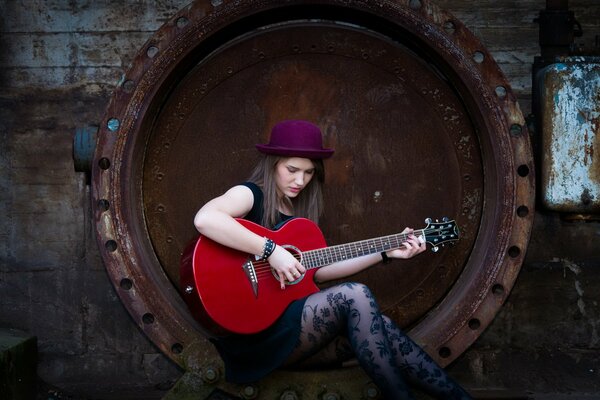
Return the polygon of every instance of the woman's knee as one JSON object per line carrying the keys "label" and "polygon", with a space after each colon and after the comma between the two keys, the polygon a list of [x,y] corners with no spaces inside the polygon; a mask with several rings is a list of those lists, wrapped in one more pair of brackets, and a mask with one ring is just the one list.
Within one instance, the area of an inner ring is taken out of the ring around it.
{"label": "woman's knee", "polygon": [[349,301],[353,303],[357,302],[360,303],[367,302],[375,304],[375,299],[373,294],[367,285],[361,283],[353,282],[350,282],[339,285],[338,288],[339,292],[342,296],[345,301]]}

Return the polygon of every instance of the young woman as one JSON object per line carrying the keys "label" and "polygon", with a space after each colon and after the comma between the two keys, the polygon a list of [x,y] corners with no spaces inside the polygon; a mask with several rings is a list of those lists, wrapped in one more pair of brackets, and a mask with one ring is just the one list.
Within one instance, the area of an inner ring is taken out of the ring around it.
{"label": "young woman", "polygon": [[[414,385],[439,399],[471,399],[468,394],[390,319],[382,315],[372,294],[366,286],[359,283],[349,282],[325,289],[290,304],[284,313],[272,326],[256,334],[230,336],[212,339],[225,363],[227,380],[240,383],[256,381],[278,367],[296,365],[315,357],[324,362],[336,364],[356,358],[361,366],[380,389],[384,399],[413,399],[407,384]],[[273,230],[292,217],[305,217],[317,223],[323,209],[322,188],[324,180],[323,160],[333,155],[333,150],[323,148],[321,130],[310,122],[297,120],[279,122],[273,127],[269,143],[255,146],[264,155],[247,182],[233,187],[222,195],[206,203],[196,214],[194,223],[200,233],[221,244],[266,259],[279,278],[281,289],[285,290],[286,284],[299,278],[306,270],[292,254],[276,243],[243,227],[235,218],[244,218]],[[347,277],[389,258],[408,259],[424,251],[426,246],[407,227],[404,232],[409,235],[404,247],[379,254],[373,254],[339,262],[318,269],[314,276],[317,283]]]}

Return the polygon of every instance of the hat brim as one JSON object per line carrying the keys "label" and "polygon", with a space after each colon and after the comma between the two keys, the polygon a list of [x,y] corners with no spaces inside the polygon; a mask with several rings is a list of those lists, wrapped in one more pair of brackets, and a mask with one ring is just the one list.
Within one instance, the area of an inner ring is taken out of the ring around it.
{"label": "hat brim", "polygon": [[305,149],[291,148],[279,147],[267,145],[257,144],[256,147],[259,151],[266,154],[283,156],[290,157],[297,157],[313,159],[322,159],[331,157],[335,151],[332,149],[323,149],[319,150],[311,149]]}

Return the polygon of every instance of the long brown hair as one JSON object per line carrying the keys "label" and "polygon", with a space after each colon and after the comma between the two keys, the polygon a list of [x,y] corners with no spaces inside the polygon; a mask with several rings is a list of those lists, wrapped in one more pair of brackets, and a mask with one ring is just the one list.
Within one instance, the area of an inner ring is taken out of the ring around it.
{"label": "long brown hair", "polygon": [[[275,180],[275,171],[278,164],[281,160],[288,158],[274,155],[264,155],[258,163],[248,179],[250,181],[258,185],[263,190],[263,214],[261,224],[268,228],[272,228],[280,221],[280,217],[278,205],[278,199]],[[311,159],[315,169],[315,174],[307,186],[294,199],[285,198],[289,203],[287,204],[293,212],[294,217],[301,217],[309,219],[317,223],[323,212],[323,200],[322,189],[325,174],[323,160],[319,159]]]}

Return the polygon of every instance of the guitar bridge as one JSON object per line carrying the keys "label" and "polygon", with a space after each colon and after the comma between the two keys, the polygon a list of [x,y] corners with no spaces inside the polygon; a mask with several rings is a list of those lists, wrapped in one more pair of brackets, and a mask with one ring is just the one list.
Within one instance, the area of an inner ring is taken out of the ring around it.
{"label": "guitar bridge", "polygon": [[258,296],[258,281],[255,269],[253,264],[249,258],[242,266],[242,270],[243,269],[252,287],[254,294],[257,299]]}

